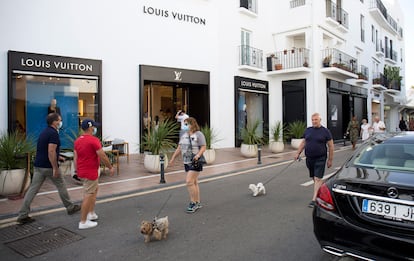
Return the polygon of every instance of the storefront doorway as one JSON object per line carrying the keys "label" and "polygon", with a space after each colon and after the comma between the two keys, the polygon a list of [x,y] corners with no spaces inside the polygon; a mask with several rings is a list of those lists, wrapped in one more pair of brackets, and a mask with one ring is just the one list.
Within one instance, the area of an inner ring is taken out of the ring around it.
{"label": "storefront doorway", "polygon": [[169,120],[176,121],[175,116],[178,110],[184,110],[190,116],[195,118],[201,127],[210,123],[209,112],[210,105],[209,96],[209,72],[194,71],[181,69],[150,66],[140,65],[140,71],[142,88],[141,89],[141,110],[142,114],[141,129],[141,134],[148,132],[157,125],[160,121]]}

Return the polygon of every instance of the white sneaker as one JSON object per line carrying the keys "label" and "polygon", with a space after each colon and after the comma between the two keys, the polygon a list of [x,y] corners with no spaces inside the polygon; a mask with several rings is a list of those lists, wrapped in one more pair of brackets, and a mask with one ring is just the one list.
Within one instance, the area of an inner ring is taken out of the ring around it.
{"label": "white sneaker", "polygon": [[98,223],[93,221],[88,220],[87,219],[85,223],[79,222],[79,227],[77,228],[82,229],[86,229],[95,227],[99,224]]}
{"label": "white sneaker", "polygon": [[87,220],[89,220],[93,221],[98,220],[98,216],[95,212],[91,212],[87,214]]}

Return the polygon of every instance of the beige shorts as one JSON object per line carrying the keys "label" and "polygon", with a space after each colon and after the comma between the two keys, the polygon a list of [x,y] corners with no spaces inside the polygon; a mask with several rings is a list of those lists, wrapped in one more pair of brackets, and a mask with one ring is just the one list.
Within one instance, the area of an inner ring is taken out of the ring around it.
{"label": "beige shorts", "polygon": [[98,188],[98,179],[94,180],[83,179],[83,185],[84,193],[87,194],[92,194],[96,193],[96,192]]}

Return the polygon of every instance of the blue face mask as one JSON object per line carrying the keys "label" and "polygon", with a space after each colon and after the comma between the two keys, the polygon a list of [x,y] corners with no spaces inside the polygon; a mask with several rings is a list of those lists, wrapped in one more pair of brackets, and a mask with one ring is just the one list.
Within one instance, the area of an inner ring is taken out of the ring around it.
{"label": "blue face mask", "polygon": [[97,128],[93,128],[93,133],[91,134],[96,135],[97,133]]}
{"label": "blue face mask", "polygon": [[188,131],[189,130],[189,126],[188,125],[184,125],[183,128],[184,131]]}

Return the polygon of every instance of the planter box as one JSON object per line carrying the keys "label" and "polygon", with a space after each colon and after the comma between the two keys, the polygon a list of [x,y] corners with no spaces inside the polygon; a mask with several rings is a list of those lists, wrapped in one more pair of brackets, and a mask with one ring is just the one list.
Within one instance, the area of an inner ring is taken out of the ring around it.
{"label": "planter box", "polygon": [[244,157],[248,157],[249,158],[258,156],[257,155],[258,149],[257,145],[241,144],[241,150],[240,148],[241,153]]}
{"label": "planter box", "polygon": [[[160,163],[160,156],[158,155],[154,155],[146,154],[144,157],[144,165],[145,169],[146,169],[152,173],[159,173],[161,172]],[[168,158],[166,154],[164,157],[164,171],[168,166]]]}

